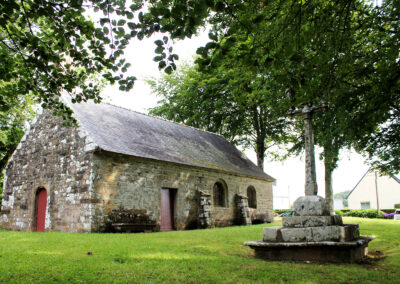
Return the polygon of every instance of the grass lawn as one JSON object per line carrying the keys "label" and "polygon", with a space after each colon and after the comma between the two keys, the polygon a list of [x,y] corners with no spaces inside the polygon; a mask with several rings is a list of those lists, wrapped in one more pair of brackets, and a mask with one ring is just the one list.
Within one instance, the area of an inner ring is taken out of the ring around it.
{"label": "grass lawn", "polygon": [[[262,229],[266,224],[250,226],[221,228],[205,230],[182,231],[142,234],[84,234],[62,233],[34,233],[5,231],[0,229],[0,283],[23,282],[106,282],[141,283],[172,282],[207,282],[211,283],[220,282],[234,283],[239,282],[253,282],[276,283],[282,282],[299,283],[400,283],[400,222],[391,220],[344,218],[345,223],[359,223],[362,235],[376,235],[377,239],[370,243],[370,251],[384,251],[385,259],[370,261],[363,264],[333,264],[270,262],[253,258],[253,251],[242,245],[244,241],[261,239]],[[280,224],[276,223],[267,226]]]}

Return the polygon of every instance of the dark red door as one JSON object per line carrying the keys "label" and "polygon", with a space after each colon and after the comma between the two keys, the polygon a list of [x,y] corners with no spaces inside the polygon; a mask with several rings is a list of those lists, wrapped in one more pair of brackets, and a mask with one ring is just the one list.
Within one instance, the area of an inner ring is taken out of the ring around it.
{"label": "dark red door", "polygon": [[36,205],[36,231],[39,232],[44,232],[45,230],[46,207],[47,205],[47,193],[45,189],[39,189],[37,193],[36,200],[37,200]]}
{"label": "dark red door", "polygon": [[169,231],[174,229],[173,219],[174,213],[173,211],[174,207],[174,190],[172,189],[167,189],[163,188],[161,192],[161,226],[160,230],[163,231]]}

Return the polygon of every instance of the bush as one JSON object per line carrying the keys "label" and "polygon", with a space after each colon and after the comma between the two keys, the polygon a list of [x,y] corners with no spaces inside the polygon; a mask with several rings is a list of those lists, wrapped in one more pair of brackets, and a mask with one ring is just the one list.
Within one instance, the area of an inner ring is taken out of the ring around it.
{"label": "bush", "polygon": [[338,209],[336,211],[335,209],[335,214],[338,215],[343,216],[344,214],[342,210]]}
{"label": "bush", "polygon": [[394,207],[396,209],[400,209],[400,202],[399,204],[395,204]]}
{"label": "bush", "polygon": [[365,209],[361,210],[353,210],[343,215],[351,217],[370,218],[383,218],[384,213],[375,209]]}
{"label": "bush", "polygon": [[383,217],[386,219],[393,219],[393,218],[395,214],[394,212],[392,213],[384,213]]}
{"label": "bush", "polygon": [[274,215],[280,215],[288,211],[290,211],[293,209],[274,209]]}

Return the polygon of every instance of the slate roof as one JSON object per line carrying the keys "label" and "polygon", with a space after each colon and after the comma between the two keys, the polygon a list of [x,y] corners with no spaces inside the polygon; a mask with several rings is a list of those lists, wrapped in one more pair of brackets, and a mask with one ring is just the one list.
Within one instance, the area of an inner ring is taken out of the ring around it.
{"label": "slate roof", "polygon": [[222,136],[172,122],[108,104],[81,103],[69,105],[74,111],[77,119],[100,149],[111,152],[187,165],[220,170],[274,181],[272,177],[263,172],[235,147]]}

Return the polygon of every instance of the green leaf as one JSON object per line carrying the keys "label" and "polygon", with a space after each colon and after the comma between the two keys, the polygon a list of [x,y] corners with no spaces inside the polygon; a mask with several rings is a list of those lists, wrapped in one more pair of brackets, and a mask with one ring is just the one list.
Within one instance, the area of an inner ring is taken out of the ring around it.
{"label": "green leaf", "polygon": [[164,61],[160,61],[158,67],[160,70],[166,67],[166,62]]}
{"label": "green leaf", "polygon": [[155,49],[155,53],[158,54],[162,54],[164,49],[164,47],[160,46],[159,46]]}

